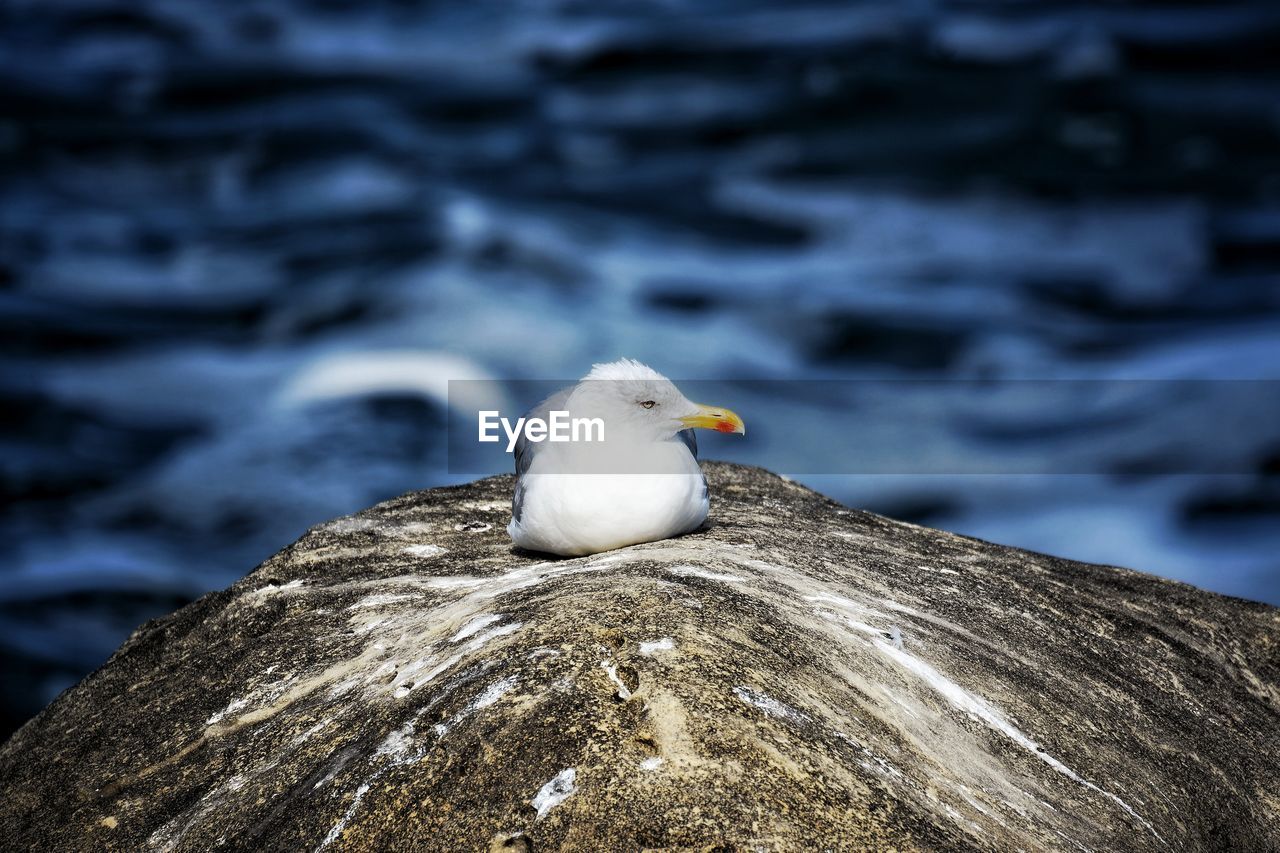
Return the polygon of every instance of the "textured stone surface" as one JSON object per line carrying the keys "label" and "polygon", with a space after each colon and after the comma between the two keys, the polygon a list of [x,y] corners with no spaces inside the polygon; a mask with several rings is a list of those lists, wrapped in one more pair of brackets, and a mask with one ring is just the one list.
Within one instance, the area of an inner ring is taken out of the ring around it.
{"label": "textured stone surface", "polygon": [[579,559],[548,561],[513,552],[504,532],[511,478],[411,494],[313,530],[231,588],[142,627],[107,664],[25,726],[0,752],[0,821],[12,849],[462,850],[944,848],[1261,850],[1280,840],[1280,665],[1280,611],[1132,572],[1065,561],[920,528],[843,507],[763,471],[711,463],[712,526],[691,536]]}

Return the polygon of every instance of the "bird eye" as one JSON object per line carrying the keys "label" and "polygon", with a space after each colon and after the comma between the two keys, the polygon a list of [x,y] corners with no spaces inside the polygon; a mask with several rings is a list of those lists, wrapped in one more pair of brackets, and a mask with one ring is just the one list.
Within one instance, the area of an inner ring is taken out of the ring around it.
{"label": "bird eye", "polygon": [[656,402],[652,400],[641,401],[640,404],[644,409],[652,409],[656,404]]}

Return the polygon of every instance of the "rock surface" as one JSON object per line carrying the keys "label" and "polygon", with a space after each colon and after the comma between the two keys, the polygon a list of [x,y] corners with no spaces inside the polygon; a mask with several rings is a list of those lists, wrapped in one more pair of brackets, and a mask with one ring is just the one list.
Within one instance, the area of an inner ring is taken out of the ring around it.
{"label": "rock surface", "polygon": [[1280,841],[1280,611],[1124,570],[1074,563],[900,523],[851,509],[758,469],[709,463],[713,508],[709,529],[681,538],[579,559],[550,561],[512,551],[505,533],[510,477],[407,495],[315,529],[235,585],[141,628],[103,668],[60,697],[0,750],[0,818],[10,850],[311,850],[780,849],[1274,849]]}

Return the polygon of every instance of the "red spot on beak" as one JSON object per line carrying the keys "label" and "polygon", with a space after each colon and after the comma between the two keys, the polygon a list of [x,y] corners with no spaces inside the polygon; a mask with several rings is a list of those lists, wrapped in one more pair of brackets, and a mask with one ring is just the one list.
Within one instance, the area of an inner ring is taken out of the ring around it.
{"label": "red spot on beak", "polygon": [[719,420],[716,424],[715,429],[720,432],[725,433],[733,433],[736,429],[736,425],[727,420]]}

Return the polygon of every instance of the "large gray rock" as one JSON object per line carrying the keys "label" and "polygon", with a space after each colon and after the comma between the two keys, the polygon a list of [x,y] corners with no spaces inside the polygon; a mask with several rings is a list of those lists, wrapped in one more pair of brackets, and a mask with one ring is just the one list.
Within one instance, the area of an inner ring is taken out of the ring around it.
{"label": "large gray rock", "polygon": [[714,502],[709,530],[582,559],[551,561],[513,552],[505,534],[511,478],[411,494],[317,528],[232,587],[140,628],[109,662],[19,731],[0,752],[0,818],[7,848],[58,851],[86,849],[411,850],[946,848],[1260,850],[1280,845],[1280,611],[1128,571],[1075,563],[934,531],[849,509],[758,469],[707,464]]}

